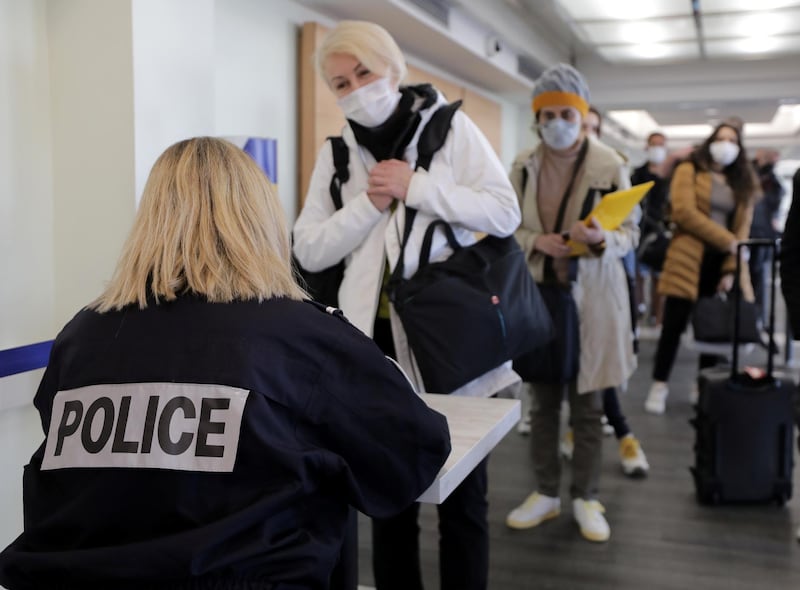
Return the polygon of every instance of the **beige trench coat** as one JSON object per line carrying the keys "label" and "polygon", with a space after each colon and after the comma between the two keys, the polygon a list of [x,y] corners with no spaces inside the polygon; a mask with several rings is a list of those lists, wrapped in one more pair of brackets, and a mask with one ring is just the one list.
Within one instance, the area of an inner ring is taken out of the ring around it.
{"label": "beige trench coat", "polygon": [[[580,364],[576,387],[580,394],[623,384],[631,375],[636,367],[627,280],[621,258],[638,244],[640,211],[637,206],[618,229],[605,231],[606,247],[600,255],[589,255],[579,258],[577,280],[573,283],[572,292],[578,308],[580,332]],[[630,188],[630,180],[625,162],[615,150],[591,138],[583,171],[573,188],[565,213],[563,228],[569,228],[578,218],[585,199],[589,194],[593,207],[608,190]],[[528,258],[528,265],[534,279],[541,282],[545,255],[533,249],[534,240],[543,232],[537,202],[537,177],[544,147],[540,145],[535,149],[522,151],[513,162],[510,178],[520,200],[522,223],[515,235]],[[527,181],[523,190],[523,168],[527,169]]]}

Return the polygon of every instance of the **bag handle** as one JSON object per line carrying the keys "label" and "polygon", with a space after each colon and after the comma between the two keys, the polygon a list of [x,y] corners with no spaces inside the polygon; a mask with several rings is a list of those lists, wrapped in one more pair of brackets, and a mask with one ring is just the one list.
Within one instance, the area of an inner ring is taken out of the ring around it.
{"label": "bag handle", "polygon": [[449,246],[454,252],[463,248],[456,238],[453,228],[449,223],[441,219],[437,219],[430,223],[424,236],[420,252],[418,268],[421,270],[430,262],[430,254],[432,247],[433,236],[437,226],[442,226]]}
{"label": "bag handle", "polygon": [[585,159],[588,149],[589,140],[585,138],[583,143],[573,166],[572,173],[567,186],[563,194],[559,208],[554,228],[554,233],[560,232],[565,214],[566,207],[579,171]]}
{"label": "bag handle", "polygon": [[[453,117],[462,104],[461,99],[452,103],[443,106],[436,110],[426,124],[420,135],[417,145],[418,155],[415,170],[427,170],[430,165],[433,156],[444,144],[450,129]],[[388,293],[391,301],[394,301],[393,297],[395,289],[392,287],[402,280],[404,269],[404,256],[406,247],[417,211],[415,208],[404,206],[405,211],[404,228],[398,261],[388,283]],[[430,244],[427,251],[430,252]]]}
{"label": "bag handle", "polygon": [[774,363],[772,351],[774,347],[775,305],[777,261],[779,250],[779,240],[761,239],[751,239],[738,242],[736,260],[736,272],[734,280],[734,318],[732,364],[731,369],[731,380],[735,381],[738,376],[738,368],[740,325],[740,311],[741,291],[740,280],[742,252],[742,247],[768,247],[772,249],[771,272],[770,307],[768,332],[767,373],[768,380],[773,378]]}

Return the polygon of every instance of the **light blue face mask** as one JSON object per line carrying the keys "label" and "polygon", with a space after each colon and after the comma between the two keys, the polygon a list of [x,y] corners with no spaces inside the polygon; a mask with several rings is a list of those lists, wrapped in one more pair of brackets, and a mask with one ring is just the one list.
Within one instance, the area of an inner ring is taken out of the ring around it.
{"label": "light blue face mask", "polygon": [[540,132],[543,140],[550,148],[558,150],[563,150],[568,148],[575,144],[579,136],[581,128],[581,123],[580,119],[575,122],[569,122],[559,117],[538,126]]}

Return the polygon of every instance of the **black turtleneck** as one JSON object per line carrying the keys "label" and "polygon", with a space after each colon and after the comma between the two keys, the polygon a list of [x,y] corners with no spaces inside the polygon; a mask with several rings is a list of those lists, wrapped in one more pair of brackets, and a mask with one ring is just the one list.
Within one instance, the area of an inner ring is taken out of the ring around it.
{"label": "black turtleneck", "polygon": [[[391,116],[381,125],[374,127],[365,127],[351,120],[347,120],[358,143],[367,149],[377,161],[392,159],[402,159],[406,148],[417,129],[421,120],[419,112],[435,103],[437,96],[435,89],[429,84],[415,85],[400,88],[401,97],[397,108]],[[422,103],[415,109],[415,102],[419,97],[423,98]]]}

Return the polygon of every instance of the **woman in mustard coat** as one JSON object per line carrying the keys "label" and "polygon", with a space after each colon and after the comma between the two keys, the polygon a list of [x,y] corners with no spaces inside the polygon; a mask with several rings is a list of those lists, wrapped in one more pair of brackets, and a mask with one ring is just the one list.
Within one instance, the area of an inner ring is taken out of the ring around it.
{"label": "woman in mustard coat", "polygon": [[[688,159],[676,168],[671,185],[671,218],[676,226],[658,285],[659,294],[666,295],[662,329],[655,357],[652,384],[644,407],[649,413],[664,414],[668,393],[667,383],[680,343],[680,338],[688,323],[694,304],[699,296],[707,296],[719,291],[729,291],[734,285],[737,245],[748,237],[757,187],[755,176],[742,145],[740,128],[730,123],[722,123]],[[742,264],[740,282],[744,298],[753,300],[746,264]],[[700,355],[700,369],[716,364],[716,356]]]}

